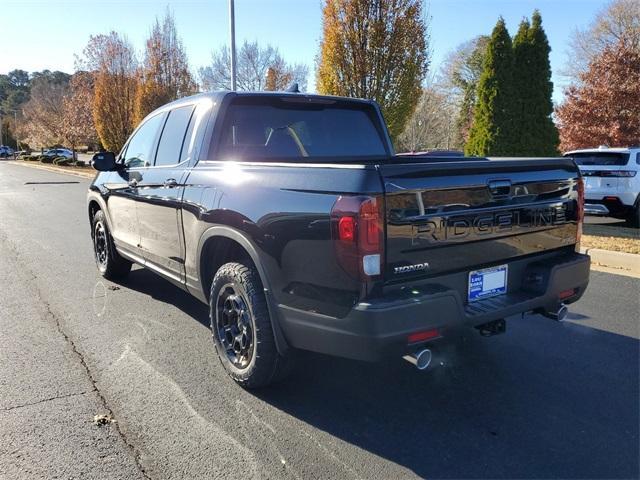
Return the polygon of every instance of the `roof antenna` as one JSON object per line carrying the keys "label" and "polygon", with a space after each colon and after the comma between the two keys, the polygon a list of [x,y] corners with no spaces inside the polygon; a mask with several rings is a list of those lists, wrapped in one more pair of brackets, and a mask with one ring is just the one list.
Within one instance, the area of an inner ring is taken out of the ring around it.
{"label": "roof antenna", "polygon": [[286,90],[286,92],[295,93],[300,93],[299,87],[297,82],[293,82]]}

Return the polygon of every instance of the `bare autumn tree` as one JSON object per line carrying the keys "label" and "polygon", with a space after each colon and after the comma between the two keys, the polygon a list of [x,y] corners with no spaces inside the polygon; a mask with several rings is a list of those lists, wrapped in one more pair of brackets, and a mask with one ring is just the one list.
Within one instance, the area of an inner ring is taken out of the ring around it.
{"label": "bare autumn tree", "polygon": [[457,113],[459,108],[455,101],[441,85],[431,83],[424,88],[418,106],[408,122],[403,132],[398,139],[398,150],[414,152],[426,150],[460,148],[460,144],[455,144],[455,125]]}
{"label": "bare autumn tree", "polygon": [[107,149],[113,151],[119,151],[134,128],[134,116],[135,96],[138,80],[138,64],[133,47],[126,38],[115,32],[109,34],[92,36],[83,52],[83,58],[79,59],[77,63],[82,69],[92,72],[95,76],[94,100],[93,105],[93,117],[98,135],[103,146]]}
{"label": "bare autumn tree", "polygon": [[612,0],[598,13],[592,23],[585,29],[574,31],[568,52],[568,64],[565,70],[565,75],[574,82],[579,81],[579,75],[587,70],[590,62],[600,54],[608,47],[614,47],[621,43],[628,49],[635,51],[640,51],[640,3],[636,0]]}
{"label": "bare autumn tree", "polygon": [[452,143],[458,148],[462,147],[467,140],[473,120],[473,112],[477,97],[477,87],[480,76],[482,74],[486,49],[489,40],[489,36],[479,36],[460,45],[447,56],[440,72],[440,84],[450,97],[452,101],[458,108],[454,128],[454,137]]}
{"label": "bare autumn tree", "polygon": [[309,72],[308,67],[303,64],[295,64],[291,65],[287,63],[280,55],[276,55],[272,63],[267,70],[264,86],[264,90],[271,91],[283,91],[290,87],[293,83],[297,83],[298,87],[300,91],[306,91],[307,87],[307,79]]}
{"label": "bare autumn tree", "polygon": [[602,144],[613,146],[626,146],[637,144],[640,139],[640,52],[629,47],[621,42],[616,47],[609,46],[591,62],[587,71],[580,75],[580,83],[569,87],[565,92],[565,102],[556,109],[556,118],[559,127],[562,151],[585,147],[591,147]]}
{"label": "bare autumn tree", "polygon": [[174,17],[168,9],[161,24],[157,17],[147,40],[144,61],[141,71],[141,80],[138,85],[135,103],[135,122],[139,123],[147,114],[166,103],[195,92],[197,86],[190,72],[187,56],[182,43],[177,34]]}
{"label": "bare autumn tree", "polygon": [[323,10],[323,31],[317,63],[317,88],[320,93],[375,99],[381,106],[392,136],[397,137],[403,130],[406,123],[417,106],[429,64],[428,45],[428,28],[422,0],[326,0]]}
{"label": "bare autumn tree", "polygon": [[93,116],[94,92],[95,81],[92,72],[80,71],[71,76],[69,93],[64,97],[63,104],[63,122],[62,122],[64,138],[73,149],[80,145],[95,145],[98,141],[98,136],[95,126]]}
{"label": "bare autumn tree", "polygon": [[44,71],[34,77],[31,83],[30,100],[23,106],[23,118],[18,127],[17,133],[24,142],[34,146],[48,146],[64,142],[64,130],[62,121],[64,110],[64,99],[69,90],[69,75],[62,72],[54,72]]}
{"label": "bare autumn tree", "polygon": [[[238,52],[237,59],[237,90],[251,91],[270,90],[284,90],[293,82],[298,83],[300,91],[305,91],[307,87],[308,67],[303,64],[290,64],[286,62],[277,49],[269,45],[262,47],[256,41],[252,42],[244,41]],[[203,90],[208,91],[230,89],[231,85],[230,73],[231,69],[229,48],[225,46],[212,53],[212,61],[210,65],[199,69],[199,74]]]}

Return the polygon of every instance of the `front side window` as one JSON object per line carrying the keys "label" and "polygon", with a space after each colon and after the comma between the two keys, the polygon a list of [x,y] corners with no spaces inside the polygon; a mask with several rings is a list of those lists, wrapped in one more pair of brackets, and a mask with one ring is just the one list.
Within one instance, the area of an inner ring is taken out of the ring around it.
{"label": "front side window", "polygon": [[228,108],[223,127],[219,153],[220,159],[249,160],[286,160],[310,158],[354,159],[382,157],[386,155],[385,145],[379,128],[375,111],[370,105],[356,102],[346,102],[329,100],[316,103],[275,97],[271,98],[241,97],[235,99]]}
{"label": "front side window", "polygon": [[126,166],[132,168],[148,166],[153,163],[153,156],[159,131],[166,117],[166,113],[160,113],[148,119],[136,132],[130,140],[126,149],[124,161]]}
{"label": "front side window", "polygon": [[167,165],[174,165],[180,163],[181,151],[187,129],[194,108],[193,104],[176,108],[170,112],[167,120],[163,129],[157,151],[155,164],[156,166]]}

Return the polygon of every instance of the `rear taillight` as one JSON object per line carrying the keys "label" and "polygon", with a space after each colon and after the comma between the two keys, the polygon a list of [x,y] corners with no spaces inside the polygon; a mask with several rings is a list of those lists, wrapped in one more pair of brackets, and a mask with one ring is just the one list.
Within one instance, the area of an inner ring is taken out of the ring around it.
{"label": "rear taillight", "polygon": [[338,263],[349,275],[356,279],[365,280],[380,276],[382,271],[384,236],[383,208],[381,199],[374,197],[350,196],[340,196],[334,205],[331,212],[332,222],[332,234]]}
{"label": "rear taillight", "polygon": [[578,253],[580,249],[580,244],[583,226],[584,216],[584,207],[585,199],[584,182],[583,178],[579,178],[577,184],[577,191],[578,195],[577,202],[577,225],[576,244],[575,248]]}
{"label": "rear taillight", "polygon": [[573,288],[572,289],[561,291],[558,296],[558,299],[561,300],[565,300],[575,295],[576,294],[576,290],[577,289]]}

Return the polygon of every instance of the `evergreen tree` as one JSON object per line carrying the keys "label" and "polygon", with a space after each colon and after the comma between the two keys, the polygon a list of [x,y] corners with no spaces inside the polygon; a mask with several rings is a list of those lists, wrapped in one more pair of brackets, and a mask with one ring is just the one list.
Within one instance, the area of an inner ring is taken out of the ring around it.
{"label": "evergreen tree", "polygon": [[513,77],[514,99],[512,107],[514,134],[514,148],[512,154],[520,156],[533,155],[529,153],[533,145],[533,114],[531,110],[534,85],[531,82],[533,73],[532,68],[533,46],[530,40],[530,32],[531,26],[528,19],[522,19],[518,31],[513,40],[514,64]]}
{"label": "evergreen tree", "polygon": [[552,119],[553,107],[552,97],[553,89],[553,84],[551,80],[551,68],[549,58],[551,49],[545,32],[543,28],[540,13],[536,10],[533,14],[528,36],[531,49],[529,86],[531,86],[531,92],[529,96],[529,104],[525,107],[530,113],[531,120],[530,127],[530,136],[532,140],[530,150],[526,152],[526,156],[553,156],[558,154],[559,137],[557,129]]}
{"label": "evergreen tree", "polygon": [[514,50],[514,79],[515,99],[513,112],[514,116],[515,140],[513,154],[525,156],[551,156],[556,155],[559,142],[558,132],[551,117],[553,110],[552,96],[553,86],[549,58],[550,49],[538,10],[533,13],[531,25],[527,20],[523,20],[513,42]]}
{"label": "evergreen tree", "polygon": [[484,62],[484,67],[478,85],[477,100],[474,112],[474,119],[465,148],[465,154],[483,156],[491,155],[498,156],[512,155],[514,141],[513,114],[513,55],[512,42],[504,21],[501,16],[494,29],[491,38],[488,44]]}

